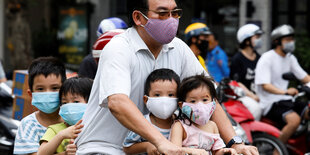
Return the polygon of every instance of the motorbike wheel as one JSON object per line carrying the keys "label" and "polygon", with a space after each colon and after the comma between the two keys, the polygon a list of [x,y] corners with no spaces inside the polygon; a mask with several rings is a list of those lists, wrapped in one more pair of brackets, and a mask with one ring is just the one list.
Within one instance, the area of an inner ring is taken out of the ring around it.
{"label": "motorbike wheel", "polygon": [[258,150],[260,155],[273,155],[276,149],[278,151],[279,155],[289,155],[288,151],[284,143],[282,142],[277,138],[273,136],[269,135],[266,133],[253,133],[252,135],[253,139],[253,143],[252,145],[257,147]]}

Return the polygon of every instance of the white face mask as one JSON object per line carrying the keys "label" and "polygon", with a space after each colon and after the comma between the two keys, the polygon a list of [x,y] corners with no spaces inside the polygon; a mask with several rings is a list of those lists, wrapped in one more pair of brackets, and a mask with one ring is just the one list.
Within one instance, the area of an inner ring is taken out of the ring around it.
{"label": "white face mask", "polygon": [[286,43],[283,45],[283,49],[284,53],[292,53],[295,49],[295,42],[293,41]]}
{"label": "white face mask", "polygon": [[173,112],[177,109],[177,98],[165,97],[148,97],[148,102],[147,100],[146,106],[151,113],[155,116],[161,119],[166,119],[172,116]]}
{"label": "white face mask", "polygon": [[252,48],[257,49],[258,49],[262,47],[262,38],[261,38],[254,40],[254,47]]}

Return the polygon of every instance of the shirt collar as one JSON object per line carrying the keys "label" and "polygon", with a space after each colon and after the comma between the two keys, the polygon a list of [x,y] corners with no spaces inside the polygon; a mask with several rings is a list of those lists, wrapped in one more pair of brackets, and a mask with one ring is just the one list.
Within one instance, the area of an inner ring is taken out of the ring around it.
{"label": "shirt collar", "polygon": [[[140,36],[139,35],[136,29],[137,28],[132,27],[128,29],[128,34],[129,32],[128,36],[130,37],[128,37],[130,40],[132,46],[133,44],[133,47],[135,51],[135,52],[142,51],[149,51],[148,47],[147,46]],[[167,52],[171,50],[174,49],[173,41],[169,42],[171,43],[165,44],[164,43],[162,50],[160,51]]]}

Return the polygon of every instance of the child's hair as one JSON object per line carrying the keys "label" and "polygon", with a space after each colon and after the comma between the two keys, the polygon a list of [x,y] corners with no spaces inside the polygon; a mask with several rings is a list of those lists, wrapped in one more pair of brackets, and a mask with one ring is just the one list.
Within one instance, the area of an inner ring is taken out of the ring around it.
{"label": "child's hair", "polygon": [[68,94],[69,93],[71,93],[73,95],[77,95],[83,97],[86,102],[88,102],[88,101],[92,87],[93,81],[92,79],[84,77],[74,77],[67,79],[63,84],[59,91],[60,96],[59,94],[60,101],[62,101],[62,98]]}
{"label": "child's hair", "polygon": [[180,83],[180,79],[179,77],[174,71],[170,69],[163,68],[161,69],[154,70],[153,72],[149,73],[151,74],[147,77],[145,84],[144,94],[148,96],[149,95],[150,87],[151,83],[152,83],[159,80],[167,80],[172,81],[173,79],[176,83],[178,87]]}
{"label": "child's hair", "polygon": [[206,75],[200,74],[202,75],[197,75],[189,77],[184,79],[180,85],[179,89],[178,94],[179,101],[185,102],[187,95],[189,92],[200,87],[205,87],[208,89],[209,89],[212,100],[215,99],[217,99],[217,96],[215,88],[213,81],[213,79],[209,77],[204,76]]}
{"label": "child's hair", "polygon": [[[178,92],[178,97],[179,101],[184,102],[185,102],[186,98],[188,93],[193,90],[201,87],[205,87],[209,90],[212,100],[217,100],[217,95],[214,84],[214,80],[210,77],[207,77],[203,74],[199,75],[192,76],[184,79],[180,85]],[[186,115],[182,113],[181,108],[179,108],[179,114],[176,118],[176,119],[183,120],[184,123],[186,118],[190,123],[188,124],[190,125],[193,123],[191,119],[186,116]]]}
{"label": "child's hair", "polygon": [[46,77],[52,74],[55,74],[58,78],[60,75],[62,84],[66,79],[66,73],[64,64],[61,61],[54,57],[41,57],[34,60],[33,60],[28,69],[29,78],[28,81],[29,87],[32,92],[33,90],[33,82],[35,77],[42,74],[43,75]]}

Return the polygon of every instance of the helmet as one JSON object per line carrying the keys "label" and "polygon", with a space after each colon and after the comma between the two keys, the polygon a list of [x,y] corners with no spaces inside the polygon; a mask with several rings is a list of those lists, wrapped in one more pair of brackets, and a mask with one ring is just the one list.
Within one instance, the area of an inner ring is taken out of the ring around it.
{"label": "helmet", "polygon": [[201,34],[206,34],[204,35],[212,34],[212,33],[209,28],[208,28],[206,24],[202,23],[197,23],[199,22],[191,24],[185,29],[185,39],[186,41],[192,37],[195,36],[199,36]]}
{"label": "helmet", "polygon": [[271,40],[273,41],[282,37],[290,35],[294,35],[294,29],[289,25],[284,24],[284,25],[279,26],[272,31],[271,36]]}
{"label": "helmet", "polygon": [[102,50],[109,41],[115,36],[124,32],[126,30],[120,29],[113,29],[115,30],[111,30],[106,32],[99,37],[94,44],[92,48],[92,52],[93,58],[99,58]]}
{"label": "helmet", "polygon": [[241,43],[248,38],[253,36],[257,34],[263,34],[263,32],[257,25],[253,24],[245,24],[247,25],[242,25],[244,26],[240,27],[237,33],[237,39],[239,43]]}
{"label": "helmet", "polygon": [[126,29],[128,27],[126,23],[121,19],[117,17],[110,17],[112,18],[108,18],[101,21],[98,27],[97,31],[97,35],[98,37],[104,33],[109,30],[118,29]]}

